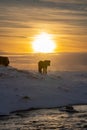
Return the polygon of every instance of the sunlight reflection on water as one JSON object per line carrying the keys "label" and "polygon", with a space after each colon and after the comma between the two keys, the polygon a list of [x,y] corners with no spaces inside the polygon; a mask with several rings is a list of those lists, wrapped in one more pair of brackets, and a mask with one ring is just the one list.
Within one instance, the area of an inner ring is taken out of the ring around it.
{"label": "sunlight reflection on water", "polygon": [[5,116],[4,118],[0,120],[0,130],[87,130],[87,105],[82,105],[84,106],[74,106],[75,109],[79,111],[75,113],[70,113],[63,111],[58,110],[60,109],[48,109],[36,110],[19,113],[13,114],[6,118]]}

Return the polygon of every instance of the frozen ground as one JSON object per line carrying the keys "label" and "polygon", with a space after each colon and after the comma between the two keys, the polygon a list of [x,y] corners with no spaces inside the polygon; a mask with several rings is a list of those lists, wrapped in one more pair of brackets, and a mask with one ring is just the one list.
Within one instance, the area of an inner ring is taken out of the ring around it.
{"label": "frozen ground", "polygon": [[32,71],[32,72],[24,70],[19,70],[12,67],[4,67],[0,66],[0,115],[8,114],[12,111],[21,110],[31,108],[46,108],[55,107],[63,105],[74,104],[87,104],[87,72],[70,72],[66,71],[60,72],[51,72],[47,75],[41,75],[36,72]]}

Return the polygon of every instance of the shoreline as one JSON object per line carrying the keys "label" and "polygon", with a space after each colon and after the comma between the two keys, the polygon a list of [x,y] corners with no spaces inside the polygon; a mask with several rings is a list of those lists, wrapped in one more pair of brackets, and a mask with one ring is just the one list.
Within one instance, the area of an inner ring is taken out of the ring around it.
{"label": "shoreline", "polygon": [[[9,114],[4,115],[0,115],[0,118],[7,117],[11,116],[12,114],[16,114],[17,115],[23,113],[30,112],[38,110],[44,110],[44,109],[48,110],[53,109],[57,109],[69,106],[75,107],[73,106],[87,106],[87,103],[80,103],[82,104],[76,103],[78,104],[71,104],[58,106],[52,107],[46,107],[42,108],[38,107],[38,108],[33,107],[26,109],[21,109],[9,112]],[[0,120],[1,120],[2,119],[0,119]]]}

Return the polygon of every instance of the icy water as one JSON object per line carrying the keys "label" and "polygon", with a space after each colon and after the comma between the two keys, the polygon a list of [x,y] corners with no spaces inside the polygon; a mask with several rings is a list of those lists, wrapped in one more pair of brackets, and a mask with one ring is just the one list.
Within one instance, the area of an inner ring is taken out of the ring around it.
{"label": "icy water", "polygon": [[16,113],[6,117],[0,117],[0,130],[87,130],[87,105],[81,105],[77,106],[74,106],[74,109],[78,112],[67,112],[63,110],[58,109],[60,108],[52,109],[45,109],[35,110],[23,112]]}

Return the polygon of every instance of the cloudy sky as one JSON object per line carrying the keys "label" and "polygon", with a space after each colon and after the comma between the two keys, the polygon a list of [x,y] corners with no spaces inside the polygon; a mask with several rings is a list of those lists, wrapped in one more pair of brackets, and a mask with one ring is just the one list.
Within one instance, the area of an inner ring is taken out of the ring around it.
{"label": "cloudy sky", "polygon": [[40,34],[40,32],[46,32],[53,35],[54,40],[57,46],[55,51],[58,52],[87,52],[87,0],[0,0],[0,52],[32,52],[32,42],[34,39],[35,35]]}

